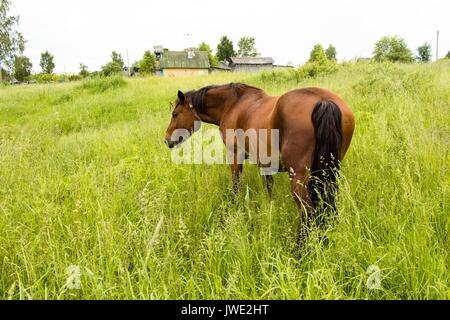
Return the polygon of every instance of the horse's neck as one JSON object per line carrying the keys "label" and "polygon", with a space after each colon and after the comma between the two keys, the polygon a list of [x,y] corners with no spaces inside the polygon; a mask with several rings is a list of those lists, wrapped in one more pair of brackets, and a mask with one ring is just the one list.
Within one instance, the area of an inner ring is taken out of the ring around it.
{"label": "horse's neck", "polygon": [[222,94],[220,93],[214,95],[210,95],[205,103],[207,107],[205,109],[201,114],[202,120],[203,122],[210,123],[217,125],[219,125],[223,115],[226,111],[230,109],[235,102],[236,98],[232,96],[228,98],[224,99],[218,95]]}
{"label": "horse's neck", "polygon": [[[233,108],[237,104],[240,102],[244,95],[235,96],[232,92],[225,92],[226,95],[224,99],[224,93],[217,93],[216,95],[212,95],[207,99],[209,99],[206,103],[207,107],[208,106],[202,114],[202,121],[213,124],[220,125],[223,115]],[[254,92],[256,93],[249,92],[245,93],[245,97],[248,98],[257,100],[264,96],[268,96],[262,91],[260,92]]]}

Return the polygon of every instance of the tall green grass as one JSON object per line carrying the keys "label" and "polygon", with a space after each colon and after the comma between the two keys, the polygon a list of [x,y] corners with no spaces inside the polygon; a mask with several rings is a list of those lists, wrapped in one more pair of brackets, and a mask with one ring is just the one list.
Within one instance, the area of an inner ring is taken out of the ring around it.
{"label": "tall green grass", "polygon": [[[448,196],[450,76],[449,62],[428,65],[350,64],[339,67],[336,74],[304,80],[291,71],[260,75],[222,74],[199,77],[165,79],[153,78],[124,80],[117,78],[79,83],[23,86],[0,88],[0,299],[215,299],[226,298],[251,299],[449,299],[450,227]],[[172,163],[170,153],[162,141],[170,115],[169,102],[175,98],[178,89],[186,90],[214,83],[224,83],[240,81],[259,86],[274,96],[297,87],[316,86],[326,87],[342,96],[354,110],[358,126],[343,166],[337,205],[339,212],[325,230],[315,231],[298,247],[299,216],[290,196],[288,178],[285,174],[276,174],[273,198],[269,198],[256,166],[246,165],[240,192],[236,199],[231,189],[231,170],[225,165],[177,165]],[[381,269],[381,289],[369,290],[367,269],[373,263]],[[79,290],[70,286],[70,266],[76,266],[81,273]]]}

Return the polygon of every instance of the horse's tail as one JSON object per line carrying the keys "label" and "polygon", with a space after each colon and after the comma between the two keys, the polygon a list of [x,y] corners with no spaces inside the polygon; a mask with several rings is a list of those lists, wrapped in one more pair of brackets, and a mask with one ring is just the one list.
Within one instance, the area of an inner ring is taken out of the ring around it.
{"label": "horse's tail", "polygon": [[321,100],[315,104],[312,114],[312,121],[315,132],[315,147],[311,169],[311,177],[309,185],[309,191],[313,206],[316,208],[320,205],[323,209],[322,205],[330,205],[335,210],[336,175],[339,168],[339,150],[341,146],[342,137],[341,118],[342,117],[340,109],[333,101],[327,100]]}

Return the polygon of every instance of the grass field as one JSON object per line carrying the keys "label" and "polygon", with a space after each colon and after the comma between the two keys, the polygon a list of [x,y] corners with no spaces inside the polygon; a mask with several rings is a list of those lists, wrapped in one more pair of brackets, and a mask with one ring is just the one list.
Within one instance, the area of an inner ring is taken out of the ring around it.
{"label": "grass field", "polygon": [[[123,80],[119,78],[64,84],[0,87],[0,299],[374,299],[450,299],[450,265],[449,150],[450,65],[448,61],[428,65],[352,64],[340,66],[337,74],[311,79],[300,79],[293,72],[256,75],[222,74],[199,77],[166,79],[152,78]],[[172,163],[170,151],[162,141],[170,115],[169,102],[174,100],[178,89],[185,90],[232,81],[240,81],[259,86],[275,96],[293,88],[315,85],[331,89],[343,97],[354,110],[357,123],[352,145],[342,165],[337,216],[323,232],[312,231],[302,247],[296,245],[299,217],[290,195],[288,177],[282,173],[276,175],[272,201],[268,196],[257,167],[245,165],[241,190],[236,200],[233,196],[230,169],[225,165],[177,165]],[[374,263],[381,271],[381,289],[369,290],[367,268]]]}

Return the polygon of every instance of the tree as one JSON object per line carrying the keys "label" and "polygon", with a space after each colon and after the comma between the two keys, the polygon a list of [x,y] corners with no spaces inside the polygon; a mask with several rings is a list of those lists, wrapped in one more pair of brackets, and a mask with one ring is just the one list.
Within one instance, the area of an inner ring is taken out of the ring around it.
{"label": "tree", "polygon": [[337,55],[336,48],[331,44],[329,44],[329,45],[325,52],[327,58],[331,61],[337,61]]}
{"label": "tree", "polygon": [[445,57],[445,58],[450,59],[450,51],[448,51]]}
{"label": "tree", "polygon": [[25,41],[22,34],[17,30],[19,22],[19,16],[8,16],[8,12],[10,7],[10,0],[0,0],[0,83],[2,80],[2,67],[3,65],[12,70],[14,69],[15,59],[15,55],[22,55],[25,47]]}
{"label": "tree", "polygon": [[102,70],[102,74],[106,76],[109,76],[123,72],[122,71],[124,66],[124,62],[120,54],[115,51],[113,51],[111,55],[111,62],[107,63],[107,64],[102,66],[101,68]]}
{"label": "tree", "polygon": [[88,68],[85,64],[81,63],[80,62],[79,68],[80,70],[79,75],[83,77],[84,78],[90,75],[89,74]]}
{"label": "tree", "polygon": [[333,73],[337,71],[337,64],[335,60],[328,59],[324,49],[321,44],[316,44],[310,53],[310,57],[308,61],[304,65],[300,67],[298,71],[301,76],[306,77],[315,77],[320,75],[324,75]]}
{"label": "tree", "polygon": [[40,66],[42,70],[42,73],[47,74],[52,74],[55,67],[55,65],[53,61],[54,57],[55,56],[51,55],[48,51],[43,52],[45,53],[41,53]]}
{"label": "tree", "polygon": [[203,42],[199,45],[198,49],[199,51],[203,51],[208,53],[208,57],[210,66],[217,66],[218,64],[217,57],[216,57],[212,54],[212,50],[208,44],[204,42]]}
{"label": "tree", "polygon": [[387,61],[396,62],[409,63],[414,61],[413,55],[411,51],[407,46],[404,40],[397,36],[390,37],[386,36],[380,39],[375,45],[374,52],[374,60],[378,62]]}
{"label": "tree", "polygon": [[423,45],[417,48],[418,54],[417,58],[416,59],[420,62],[429,62],[431,59],[432,52],[431,45],[427,42],[426,41]]}
{"label": "tree", "polygon": [[250,57],[255,57],[259,55],[256,49],[255,44],[255,38],[253,37],[242,37],[238,42],[238,46],[239,48],[237,54],[237,55],[241,57],[245,56]]}
{"label": "tree", "polygon": [[139,73],[143,75],[146,75],[155,73],[156,67],[156,58],[152,52],[147,50],[144,54],[143,58],[140,60],[139,65]]}
{"label": "tree", "polygon": [[308,62],[316,62],[320,64],[326,63],[328,59],[322,45],[320,44],[316,44],[310,54],[310,58],[309,58]]}
{"label": "tree", "polygon": [[230,58],[235,55],[233,44],[231,40],[229,40],[227,36],[223,36],[220,40],[220,41],[217,47],[217,59],[220,61],[230,61]]}
{"label": "tree", "polygon": [[116,51],[112,51],[111,58],[113,63],[116,63],[121,66],[122,69],[124,66],[124,62],[122,58],[121,54],[117,53]]}
{"label": "tree", "polygon": [[15,57],[14,70],[14,78],[19,81],[22,82],[26,82],[31,74],[32,62],[31,64],[30,59],[24,56],[17,56]]}

